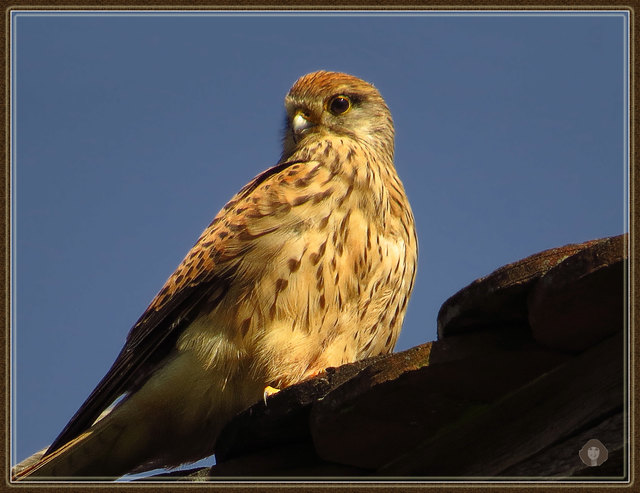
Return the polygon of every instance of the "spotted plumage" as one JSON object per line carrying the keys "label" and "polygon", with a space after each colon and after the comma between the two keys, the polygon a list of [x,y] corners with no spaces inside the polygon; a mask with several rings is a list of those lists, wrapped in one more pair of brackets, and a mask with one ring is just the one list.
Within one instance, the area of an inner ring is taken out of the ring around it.
{"label": "spotted plumage", "polygon": [[[392,351],[399,333],[416,272],[417,243],[412,212],[393,164],[393,127],[390,112],[375,87],[347,74],[320,71],[304,76],[295,83],[285,99],[287,120],[280,163],[258,175],[227,203],[210,224],[129,333],[124,347],[111,369],[49,449],[43,460],[18,476],[115,476],[161,466],[175,466],[213,453],[218,432],[233,415],[260,399],[266,386],[279,388],[294,384],[329,367]],[[106,416],[93,423],[122,394],[126,397]]]}

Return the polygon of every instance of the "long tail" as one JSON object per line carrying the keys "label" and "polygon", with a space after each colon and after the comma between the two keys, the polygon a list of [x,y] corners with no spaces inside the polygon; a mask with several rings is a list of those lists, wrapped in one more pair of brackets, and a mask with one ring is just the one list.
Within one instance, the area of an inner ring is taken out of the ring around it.
{"label": "long tail", "polygon": [[[75,475],[73,469],[73,465],[75,461],[74,456],[73,447],[89,438],[93,432],[86,432],[50,454],[44,455],[45,449],[31,456],[15,466],[12,472],[12,479],[18,481],[26,479],[49,479],[53,478],[60,479],[68,478]],[[58,474],[62,469],[67,470],[66,474]]]}
{"label": "long tail", "polygon": [[[126,427],[119,426],[114,420],[107,418],[95,424],[90,429],[51,453],[46,455],[42,451],[32,456],[16,466],[13,470],[12,479],[16,481],[26,480],[69,479],[112,479],[122,476],[140,464],[139,448],[132,444],[132,437],[125,433]],[[127,444],[132,446],[127,451]]]}
{"label": "long tail", "polygon": [[14,469],[14,480],[63,478],[86,479],[90,478],[111,479],[133,472],[141,472],[160,467],[173,467],[200,459],[214,453],[216,438],[221,429],[235,414],[261,398],[264,384],[243,373],[225,389],[228,372],[222,372],[215,368],[203,368],[202,362],[191,352],[183,352],[169,362],[152,376],[140,389],[128,396],[81,434],[52,452]]}

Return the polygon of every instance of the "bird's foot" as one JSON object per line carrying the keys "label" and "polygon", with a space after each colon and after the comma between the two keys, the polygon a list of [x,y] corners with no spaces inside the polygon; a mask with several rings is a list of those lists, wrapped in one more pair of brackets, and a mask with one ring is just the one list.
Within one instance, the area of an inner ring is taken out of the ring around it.
{"label": "bird's foot", "polygon": [[267,404],[267,399],[268,397],[277,393],[281,390],[270,386],[266,386],[264,390],[263,397],[265,405]]}

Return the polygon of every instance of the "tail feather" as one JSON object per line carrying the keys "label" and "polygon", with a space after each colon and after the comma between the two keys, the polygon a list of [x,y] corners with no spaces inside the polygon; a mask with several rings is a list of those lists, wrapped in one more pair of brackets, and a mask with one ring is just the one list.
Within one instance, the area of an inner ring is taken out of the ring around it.
{"label": "tail feather", "polygon": [[[17,481],[27,480],[68,479],[86,479],[90,478],[113,479],[124,475],[141,462],[138,448],[131,441],[132,436],[125,433],[126,427],[119,426],[108,418],[96,424],[88,430],[51,453],[44,455],[34,463],[32,458],[38,458],[33,456],[22,463],[23,467],[15,466],[13,473],[13,479]],[[25,464],[28,460],[32,464]]]}
{"label": "tail feather", "polygon": [[216,368],[204,368],[199,356],[190,351],[184,351],[161,368],[138,390],[117,404],[111,412],[102,415],[83,433],[22,469],[14,469],[14,480],[59,479],[114,479],[131,472],[141,472],[157,468],[178,466],[210,455],[214,452],[217,436],[223,426],[238,412],[260,399],[264,385],[248,374],[241,374],[228,385],[233,391],[225,390],[224,381],[228,379],[228,373],[221,372]]}
{"label": "tail feather", "polygon": [[[55,478],[59,480],[73,476],[73,466],[75,462],[75,458],[74,447],[80,443],[87,440],[93,433],[89,431],[82,434],[50,454],[44,455],[46,449],[35,454],[16,466],[14,469],[12,479],[18,481],[26,479],[48,479]],[[25,464],[25,462],[32,462],[38,455],[42,456],[35,463]],[[69,471],[65,474],[58,474],[64,470]]]}

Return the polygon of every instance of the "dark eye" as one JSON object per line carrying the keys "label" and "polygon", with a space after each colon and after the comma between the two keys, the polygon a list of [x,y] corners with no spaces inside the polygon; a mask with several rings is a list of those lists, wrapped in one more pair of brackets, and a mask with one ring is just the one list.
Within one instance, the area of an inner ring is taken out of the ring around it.
{"label": "dark eye", "polygon": [[332,114],[336,115],[340,115],[345,113],[351,108],[351,103],[350,99],[346,96],[342,95],[339,95],[334,97],[329,101],[328,108]]}

